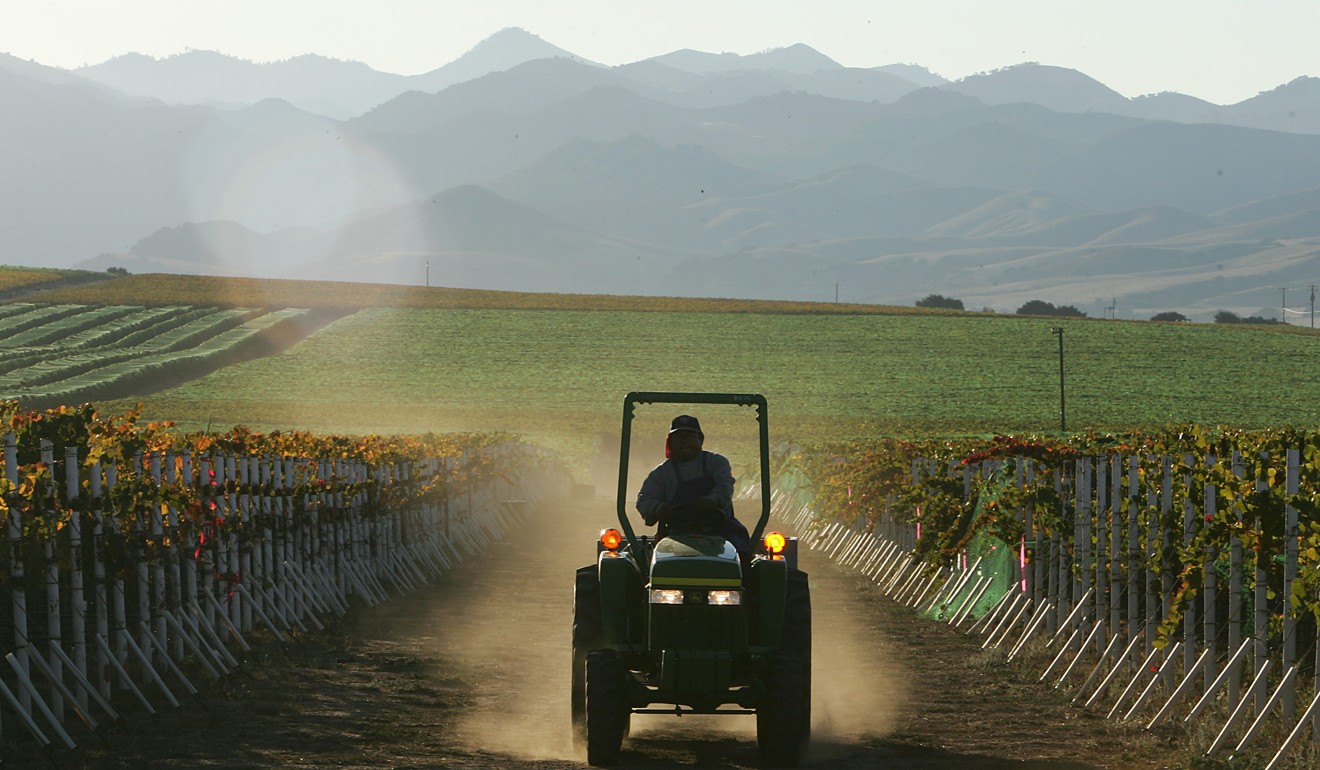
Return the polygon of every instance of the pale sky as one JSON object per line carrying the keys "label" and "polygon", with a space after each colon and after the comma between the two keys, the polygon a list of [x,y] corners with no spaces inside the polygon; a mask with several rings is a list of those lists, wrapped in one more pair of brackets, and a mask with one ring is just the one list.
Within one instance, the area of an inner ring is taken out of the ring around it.
{"label": "pale sky", "polygon": [[1173,90],[1221,104],[1237,102],[1302,76],[1320,76],[1320,0],[1299,0],[909,0],[905,3],[859,0],[419,0],[0,0],[0,51],[55,67],[74,68],[133,51],[161,58],[190,49],[212,50],[251,61],[274,61],[308,53],[361,62],[382,71],[413,75],[443,66],[503,27],[518,26],[582,57],[605,64],[623,64],[683,48],[746,54],[803,42],[846,66],[869,67],[897,63],[919,64],[949,79],[1029,61],[1080,70],[1128,97]]}

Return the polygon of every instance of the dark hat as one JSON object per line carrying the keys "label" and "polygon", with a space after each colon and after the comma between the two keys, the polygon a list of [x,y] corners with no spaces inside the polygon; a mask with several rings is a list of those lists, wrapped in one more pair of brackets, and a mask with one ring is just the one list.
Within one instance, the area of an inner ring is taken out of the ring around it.
{"label": "dark hat", "polygon": [[684,430],[696,432],[700,436],[704,437],[699,422],[695,417],[688,415],[680,415],[673,419],[669,433]]}

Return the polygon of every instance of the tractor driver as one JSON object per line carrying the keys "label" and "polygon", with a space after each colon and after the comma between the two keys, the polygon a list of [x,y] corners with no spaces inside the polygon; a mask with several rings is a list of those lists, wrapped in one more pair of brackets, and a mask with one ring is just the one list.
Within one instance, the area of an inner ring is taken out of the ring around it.
{"label": "tractor driver", "polygon": [[704,437],[697,417],[681,415],[673,419],[667,438],[665,452],[667,459],[651,471],[639,491],[636,507],[647,525],[658,525],[657,534],[662,536],[671,532],[702,532],[723,536],[745,559],[751,552],[749,531],[734,517],[732,501],[734,482],[729,461],[723,455],[703,450]]}

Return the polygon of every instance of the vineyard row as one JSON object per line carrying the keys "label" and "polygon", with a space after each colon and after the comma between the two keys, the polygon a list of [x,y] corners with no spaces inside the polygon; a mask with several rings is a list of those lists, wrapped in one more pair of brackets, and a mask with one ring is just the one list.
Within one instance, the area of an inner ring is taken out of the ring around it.
{"label": "vineyard row", "polygon": [[1263,732],[1284,735],[1274,763],[1306,735],[1320,743],[1320,653],[1316,630],[1320,612],[1316,436],[1303,434],[1226,438],[1199,431],[1153,447],[1200,449],[1175,453],[1127,450],[1085,453],[1077,447],[996,439],[998,446],[944,446],[938,459],[915,456],[923,447],[891,445],[849,457],[835,455],[813,461],[808,477],[817,494],[811,506],[780,499],[781,516],[815,528],[811,544],[875,580],[888,594],[938,620],[983,635],[986,648],[1002,648],[1010,661],[1045,652],[1042,680],[1073,691],[1075,704],[1102,710],[1110,719],[1143,720],[1151,730],[1174,718],[1214,720],[1220,729],[1206,754],[1244,752]]}
{"label": "vineyard row", "polygon": [[546,493],[555,480],[539,478],[544,458],[527,445],[474,440],[466,448],[443,457],[368,461],[359,458],[165,449],[132,452],[128,461],[89,456],[89,444],[57,449],[51,441],[37,438],[35,462],[23,456],[36,431],[31,422],[26,433],[4,435],[3,520],[9,547],[0,552],[0,655],[0,726],[8,739],[24,735],[44,746],[75,747],[81,733],[121,719],[121,711],[153,714],[198,693],[198,678],[219,679],[234,670],[255,633],[284,643],[288,636],[324,627],[326,619],[346,613],[351,602],[374,604],[423,585],[489,545],[520,518],[529,495]]}

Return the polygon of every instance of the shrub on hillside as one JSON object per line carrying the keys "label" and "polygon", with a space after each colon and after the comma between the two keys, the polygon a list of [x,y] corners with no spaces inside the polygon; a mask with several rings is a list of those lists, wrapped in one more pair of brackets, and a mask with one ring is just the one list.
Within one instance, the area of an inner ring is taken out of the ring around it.
{"label": "shrub on hillside", "polygon": [[960,299],[952,298],[937,294],[931,294],[915,303],[916,307],[941,309],[964,310],[964,304]]}
{"label": "shrub on hillside", "polygon": [[1174,311],[1165,311],[1152,316],[1150,320],[1158,322],[1187,322],[1190,320],[1181,313]]}

